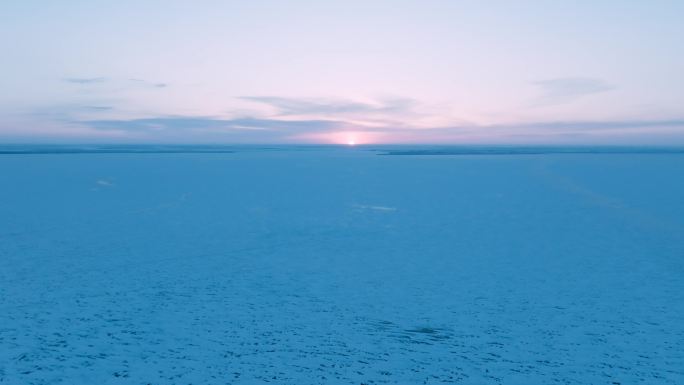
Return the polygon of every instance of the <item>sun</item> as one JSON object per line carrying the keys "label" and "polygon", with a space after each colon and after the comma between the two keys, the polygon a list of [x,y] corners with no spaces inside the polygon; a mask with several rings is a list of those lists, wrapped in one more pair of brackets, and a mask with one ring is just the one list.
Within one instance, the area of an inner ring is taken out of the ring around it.
{"label": "sun", "polygon": [[375,133],[369,133],[361,131],[337,131],[335,132],[328,132],[305,135],[300,137],[308,142],[317,143],[322,143],[339,146],[348,147],[348,148],[361,146],[362,147],[375,142],[373,135]]}

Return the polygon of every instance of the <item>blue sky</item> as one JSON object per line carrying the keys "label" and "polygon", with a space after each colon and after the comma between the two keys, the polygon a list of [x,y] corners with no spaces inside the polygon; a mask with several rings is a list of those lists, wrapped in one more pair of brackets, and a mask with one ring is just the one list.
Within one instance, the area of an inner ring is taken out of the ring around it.
{"label": "blue sky", "polygon": [[62,1],[7,0],[0,3],[0,142],[305,143],[514,143],[684,144],[684,1],[401,1],[396,0],[300,1]]}

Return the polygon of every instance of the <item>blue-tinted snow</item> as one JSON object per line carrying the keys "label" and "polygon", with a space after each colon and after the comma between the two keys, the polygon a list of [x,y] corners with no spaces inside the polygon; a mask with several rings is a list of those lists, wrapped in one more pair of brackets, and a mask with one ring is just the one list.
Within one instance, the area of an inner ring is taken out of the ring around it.
{"label": "blue-tinted snow", "polygon": [[227,153],[124,153],[14,154],[0,156],[0,384],[385,384],[684,384],[684,155],[669,153],[386,156],[360,149],[313,148],[237,149]]}

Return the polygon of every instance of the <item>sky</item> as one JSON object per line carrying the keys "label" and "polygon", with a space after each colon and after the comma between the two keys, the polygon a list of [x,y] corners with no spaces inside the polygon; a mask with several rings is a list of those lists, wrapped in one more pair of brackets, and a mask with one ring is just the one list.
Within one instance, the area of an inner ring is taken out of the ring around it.
{"label": "sky", "polygon": [[347,0],[153,1],[149,0],[87,1],[2,0],[0,8],[0,143],[302,143],[347,144],[407,143],[504,144],[684,144],[684,1],[571,1]]}

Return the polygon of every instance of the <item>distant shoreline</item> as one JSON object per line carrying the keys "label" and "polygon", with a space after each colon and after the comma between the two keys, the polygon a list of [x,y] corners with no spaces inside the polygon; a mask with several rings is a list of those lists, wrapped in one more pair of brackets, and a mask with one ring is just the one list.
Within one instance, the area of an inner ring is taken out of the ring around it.
{"label": "distant shoreline", "polygon": [[152,144],[110,145],[51,145],[12,144],[8,145],[0,145],[0,155],[76,154],[228,154],[247,151],[264,151],[343,150],[358,150],[375,152],[379,155],[406,156],[485,155],[535,155],[558,154],[684,154],[684,147],[666,146],[552,146],[540,145],[536,146],[524,145],[519,146],[511,145],[358,145],[353,147],[345,145],[193,145],[156,145]]}

